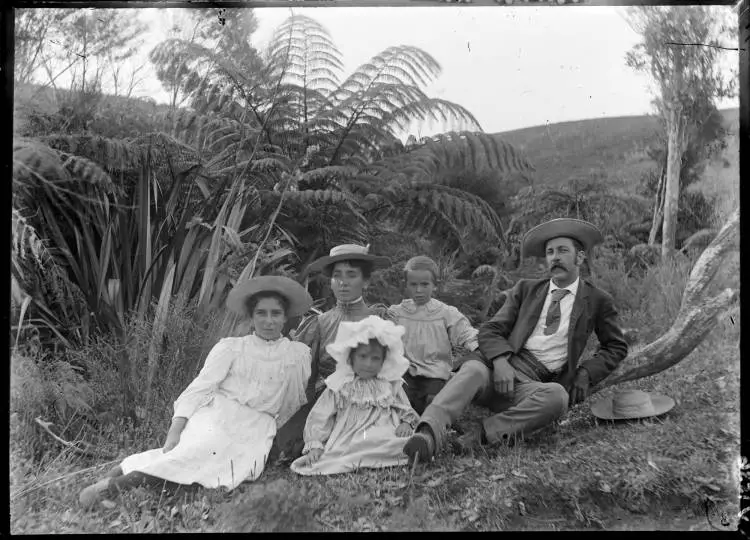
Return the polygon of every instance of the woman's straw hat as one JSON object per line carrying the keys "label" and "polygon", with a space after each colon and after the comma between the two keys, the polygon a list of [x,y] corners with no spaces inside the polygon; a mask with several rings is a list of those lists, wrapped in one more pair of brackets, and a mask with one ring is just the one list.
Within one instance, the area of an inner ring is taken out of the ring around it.
{"label": "woman's straw hat", "polygon": [[389,267],[391,263],[389,258],[382,256],[377,256],[369,253],[369,246],[362,246],[355,244],[343,244],[334,247],[330,250],[329,255],[321,257],[309,265],[306,273],[311,273],[317,271],[321,271],[326,274],[330,273],[330,267],[337,262],[347,260],[360,260],[370,262],[376,270]]}
{"label": "woman's straw hat", "polygon": [[281,276],[262,276],[243,281],[236,285],[229,294],[226,305],[229,309],[241,315],[248,316],[252,315],[247,312],[246,301],[249,297],[262,292],[275,292],[287,299],[289,303],[289,307],[286,316],[292,318],[303,314],[311,308],[313,301],[311,296],[304,287],[292,279]]}

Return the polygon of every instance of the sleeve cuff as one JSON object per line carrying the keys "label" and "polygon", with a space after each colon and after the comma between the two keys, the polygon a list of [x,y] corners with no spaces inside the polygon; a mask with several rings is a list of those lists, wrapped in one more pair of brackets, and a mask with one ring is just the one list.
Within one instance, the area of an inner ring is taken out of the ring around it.
{"label": "sleeve cuff", "polygon": [[185,417],[186,419],[190,419],[198,409],[209,404],[213,398],[213,394],[209,394],[202,399],[201,401],[197,403],[193,400],[185,399],[187,400],[179,400],[175,402],[173,418],[178,417]]}
{"label": "sleeve cuff", "polygon": [[191,417],[194,412],[193,408],[186,405],[176,405],[174,408],[174,412],[172,416],[172,419],[179,417],[183,417],[187,419]]}

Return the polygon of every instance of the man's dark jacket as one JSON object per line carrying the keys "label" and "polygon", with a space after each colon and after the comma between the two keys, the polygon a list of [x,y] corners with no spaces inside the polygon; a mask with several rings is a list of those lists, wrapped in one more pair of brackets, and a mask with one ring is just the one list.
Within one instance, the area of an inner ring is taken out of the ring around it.
{"label": "man's dark jacket", "polygon": [[[627,356],[628,348],[618,323],[617,314],[611,295],[581,278],[573,305],[569,325],[567,366],[556,381],[569,390],[578,367],[578,361],[592,332],[595,332],[600,343],[597,352],[579,365],[588,371],[592,387],[605,378]],[[541,313],[549,287],[550,280],[522,279],[507,293],[505,302],[495,316],[480,327],[478,335],[480,357],[492,370],[494,359],[507,352],[516,353],[522,348],[533,331]]]}

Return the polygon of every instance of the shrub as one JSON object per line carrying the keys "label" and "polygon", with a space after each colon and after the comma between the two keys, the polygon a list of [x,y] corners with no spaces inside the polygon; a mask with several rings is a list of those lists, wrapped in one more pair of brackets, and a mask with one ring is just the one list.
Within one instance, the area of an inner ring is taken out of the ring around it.
{"label": "shrub", "polygon": [[126,323],[126,340],[124,344],[112,333],[104,334],[93,339],[89,344],[69,353],[70,360],[85,366],[87,378],[97,397],[93,406],[100,415],[113,415],[125,416],[132,407],[131,398],[136,405],[136,415],[149,433],[152,429],[161,434],[167,427],[172,415],[172,403],[199,372],[208,349],[218,340],[215,333],[218,325],[218,316],[202,321],[195,319],[195,306],[173,301],[169,309],[157,364],[157,371],[151,393],[147,394],[146,381],[149,349],[151,345],[153,323],[151,319],[142,320],[131,314]]}
{"label": "shrub", "polygon": [[55,446],[52,439],[42,433],[35,421],[37,417],[62,426],[61,437],[72,437],[65,432],[76,435],[80,429],[82,420],[89,415],[94,397],[94,391],[76,367],[64,360],[53,357],[31,342],[11,353],[11,385],[10,398],[11,430],[10,434],[11,444],[21,456],[38,460],[49,450]]}

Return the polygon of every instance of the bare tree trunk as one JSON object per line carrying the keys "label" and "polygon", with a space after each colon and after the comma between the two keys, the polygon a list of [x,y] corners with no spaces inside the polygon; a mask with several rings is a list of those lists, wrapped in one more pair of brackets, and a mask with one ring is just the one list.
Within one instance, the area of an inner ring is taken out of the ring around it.
{"label": "bare tree trunk", "polygon": [[669,256],[675,248],[675,243],[678,207],[681,161],[684,150],[681,141],[684,137],[681,131],[682,124],[678,111],[670,111],[670,120],[668,124],[667,168],[666,175],[664,203],[664,219],[662,233],[662,258]]}
{"label": "bare tree trunk", "polygon": [[730,307],[739,295],[739,291],[727,288],[712,298],[705,297],[709,284],[722,264],[725,256],[735,246],[739,230],[739,208],[737,208],[715,238],[704,251],[692,269],[686,285],[680,309],[672,326],[666,333],[628,358],[627,363],[637,366],[624,373],[609,377],[593,390],[591,394],[613,385],[653,375],[676,365],[695,349],[715,325],[717,317]]}
{"label": "bare tree trunk", "polygon": [[656,198],[653,217],[651,230],[649,231],[648,245],[654,245],[656,241],[656,237],[658,233],[662,228],[664,212],[665,179],[665,170],[662,168],[656,192]]}

